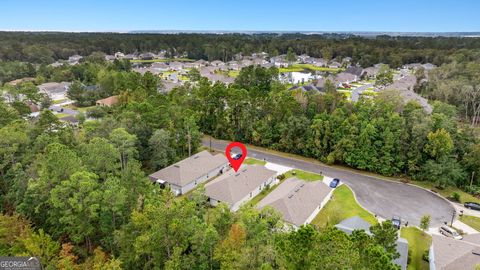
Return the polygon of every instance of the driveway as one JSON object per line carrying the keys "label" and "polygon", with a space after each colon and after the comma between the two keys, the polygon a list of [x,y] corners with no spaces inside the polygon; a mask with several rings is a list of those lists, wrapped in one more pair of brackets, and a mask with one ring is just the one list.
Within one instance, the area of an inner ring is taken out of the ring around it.
{"label": "driveway", "polygon": [[[389,219],[394,215],[400,216],[404,220],[413,225],[419,225],[421,217],[427,214],[431,216],[431,222],[430,226],[438,226],[446,222],[450,222],[452,213],[454,209],[452,205],[444,199],[433,193],[417,187],[403,183],[383,180],[378,178],[353,171],[288,157],[280,156],[273,154],[248,148],[248,155],[255,158],[260,159],[286,166],[316,173],[320,173],[329,177],[338,178],[342,181],[350,186],[354,192],[359,203],[365,208],[382,218]],[[211,148],[224,152],[226,145],[230,142],[212,139],[211,144]],[[202,141],[204,146],[210,147],[210,140],[207,138]]]}
{"label": "driveway", "polygon": [[49,109],[54,111],[59,113],[62,108],[63,110],[61,113],[67,114],[73,116],[77,115],[79,112],[77,110],[73,110],[69,108],[57,105],[53,105],[49,107]]}

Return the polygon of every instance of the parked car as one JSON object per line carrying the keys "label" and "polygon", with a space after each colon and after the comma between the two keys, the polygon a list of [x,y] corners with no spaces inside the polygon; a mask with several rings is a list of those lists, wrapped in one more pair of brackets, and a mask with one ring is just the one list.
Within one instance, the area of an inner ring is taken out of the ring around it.
{"label": "parked car", "polygon": [[242,153],[237,153],[239,154],[232,154],[232,159],[237,160],[241,158],[242,157]]}
{"label": "parked car", "polygon": [[338,178],[334,178],[330,183],[329,186],[332,188],[336,188],[338,185],[340,181]]}
{"label": "parked car", "polygon": [[464,203],[464,205],[466,208],[480,211],[480,205],[479,203],[471,202],[468,202]]}
{"label": "parked car", "polygon": [[447,237],[449,237],[453,238],[457,240],[460,240],[464,238],[454,229],[450,227],[444,225],[439,228],[439,232],[443,235]]}
{"label": "parked car", "polygon": [[401,218],[398,216],[393,216],[391,221],[392,221],[393,226],[398,229],[400,229],[401,225]]}

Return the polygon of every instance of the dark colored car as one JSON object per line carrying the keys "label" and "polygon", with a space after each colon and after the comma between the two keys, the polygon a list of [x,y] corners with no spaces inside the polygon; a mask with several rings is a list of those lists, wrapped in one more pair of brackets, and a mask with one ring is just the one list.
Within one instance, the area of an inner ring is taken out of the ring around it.
{"label": "dark colored car", "polygon": [[241,158],[242,156],[242,154],[240,153],[236,154],[235,154],[231,157],[235,160],[237,160]]}
{"label": "dark colored car", "polygon": [[468,202],[464,203],[464,205],[466,208],[480,211],[480,205],[479,203],[471,202]]}
{"label": "dark colored car", "polygon": [[332,180],[329,185],[331,188],[336,188],[338,185],[340,181],[338,178],[336,178]]}
{"label": "dark colored car", "polygon": [[401,218],[397,216],[393,216],[392,219],[392,223],[395,228],[400,229],[401,225]]}

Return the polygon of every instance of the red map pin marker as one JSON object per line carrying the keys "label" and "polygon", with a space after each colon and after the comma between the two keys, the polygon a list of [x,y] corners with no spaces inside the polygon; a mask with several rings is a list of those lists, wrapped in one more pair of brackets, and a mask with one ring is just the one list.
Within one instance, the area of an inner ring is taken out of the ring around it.
{"label": "red map pin marker", "polygon": [[[245,146],[241,143],[237,142],[231,142],[226,148],[225,152],[226,156],[235,172],[237,172],[247,155],[247,150]],[[232,157],[231,153],[231,149],[235,147],[239,147],[241,149],[242,153],[241,155],[235,155],[237,156]]]}

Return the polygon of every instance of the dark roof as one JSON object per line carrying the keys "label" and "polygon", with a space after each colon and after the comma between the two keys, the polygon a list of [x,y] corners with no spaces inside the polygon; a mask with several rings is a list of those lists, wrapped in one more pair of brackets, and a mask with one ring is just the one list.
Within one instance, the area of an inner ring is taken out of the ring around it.
{"label": "dark roof", "polygon": [[343,72],[348,73],[355,75],[359,77],[362,75],[363,69],[363,68],[356,66],[351,66],[349,67]]}

